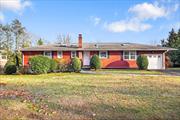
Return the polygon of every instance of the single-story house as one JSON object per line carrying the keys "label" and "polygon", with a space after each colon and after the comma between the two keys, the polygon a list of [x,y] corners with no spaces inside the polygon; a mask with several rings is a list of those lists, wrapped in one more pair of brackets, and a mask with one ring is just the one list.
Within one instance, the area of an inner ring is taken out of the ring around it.
{"label": "single-story house", "polygon": [[42,55],[47,56],[53,59],[60,58],[67,60],[67,61],[76,56],[81,59],[83,67],[89,67],[91,57],[95,54],[99,55],[102,64],[102,68],[137,68],[136,60],[138,55],[142,55],[142,54],[147,56],[149,62],[148,69],[165,69],[165,55],[168,51],[172,50],[176,50],[174,49],[165,47],[148,45],[133,43],[83,43],[82,34],[79,34],[78,40],[78,44],[66,45],[59,44],[43,45],[35,47],[25,48],[21,50],[23,54],[23,64],[24,66],[28,66],[28,62],[30,57],[36,55]]}
{"label": "single-story house", "polygon": [[0,50],[0,68],[3,68],[5,65],[7,61],[7,56],[5,55],[3,50]]}

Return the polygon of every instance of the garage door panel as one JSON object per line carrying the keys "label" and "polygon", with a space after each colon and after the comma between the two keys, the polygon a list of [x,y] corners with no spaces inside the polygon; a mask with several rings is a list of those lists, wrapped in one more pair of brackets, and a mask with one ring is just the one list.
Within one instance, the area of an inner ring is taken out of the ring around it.
{"label": "garage door panel", "polygon": [[148,56],[147,54],[148,62],[149,62],[148,69],[162,69],[162,55],[158,54],[152,54],[154,55],[150,54]]}

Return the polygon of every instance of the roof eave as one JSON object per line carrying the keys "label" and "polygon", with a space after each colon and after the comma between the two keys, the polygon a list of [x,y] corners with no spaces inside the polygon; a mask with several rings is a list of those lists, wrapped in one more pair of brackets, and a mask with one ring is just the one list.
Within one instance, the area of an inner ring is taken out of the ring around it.
{"label": "roof eave", "polygon": [[168,51],[179,50],[177,49],[172,49],[174,48],[168,49],[87,49],[79,48],[77,49],[23,49],[21,50],[22,52],[27,51],[59,51],[57,50],[62,51],[105,51],[103,50],[110,51],[134,51],[132,50],[137,51]]}

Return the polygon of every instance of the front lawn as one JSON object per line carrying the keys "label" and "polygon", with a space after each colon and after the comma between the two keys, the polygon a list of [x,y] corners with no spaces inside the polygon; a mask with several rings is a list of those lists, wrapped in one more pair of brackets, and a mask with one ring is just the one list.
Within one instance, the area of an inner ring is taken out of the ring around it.
{"label": "front lawn", "polygon": [[145,70],[131,69],[103,69],[96,72],[99,73],[112,73],[116,74],[114,73],[119,74],[145,74],[148,75],[146,74],[151,75],[160,75],[165,74],[163,72],[155,70]]}
{"label": "front lawn", "polygon": [[148,76],[120,75],[112,73],[110,74],[100,74],[96,75],[92,74],[64,73],[51,74],[39,75],[0,75],[0,119],[11,119],[16,120],[23,119],[49,119],[47,120],[56,119],[54,120],[61,119],[74,119],[82,119],[86,120],[93,119],[99,119],[116,120],[120,119],[131,120],[135,119],[140,120],[158,120],[173,119],[177,120],[180,119],[180,77],[170,76]]}

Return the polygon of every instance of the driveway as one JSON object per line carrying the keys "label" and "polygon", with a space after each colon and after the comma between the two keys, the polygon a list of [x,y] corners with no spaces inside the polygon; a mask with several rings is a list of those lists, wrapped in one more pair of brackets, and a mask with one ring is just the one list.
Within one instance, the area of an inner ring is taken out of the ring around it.
{"label": "driveway", "polygon": [[171,75],[180,76],[180,69],[176,70],[166,69],[168,70],[163,70],[160,72],[166,73],[164,74]]}

